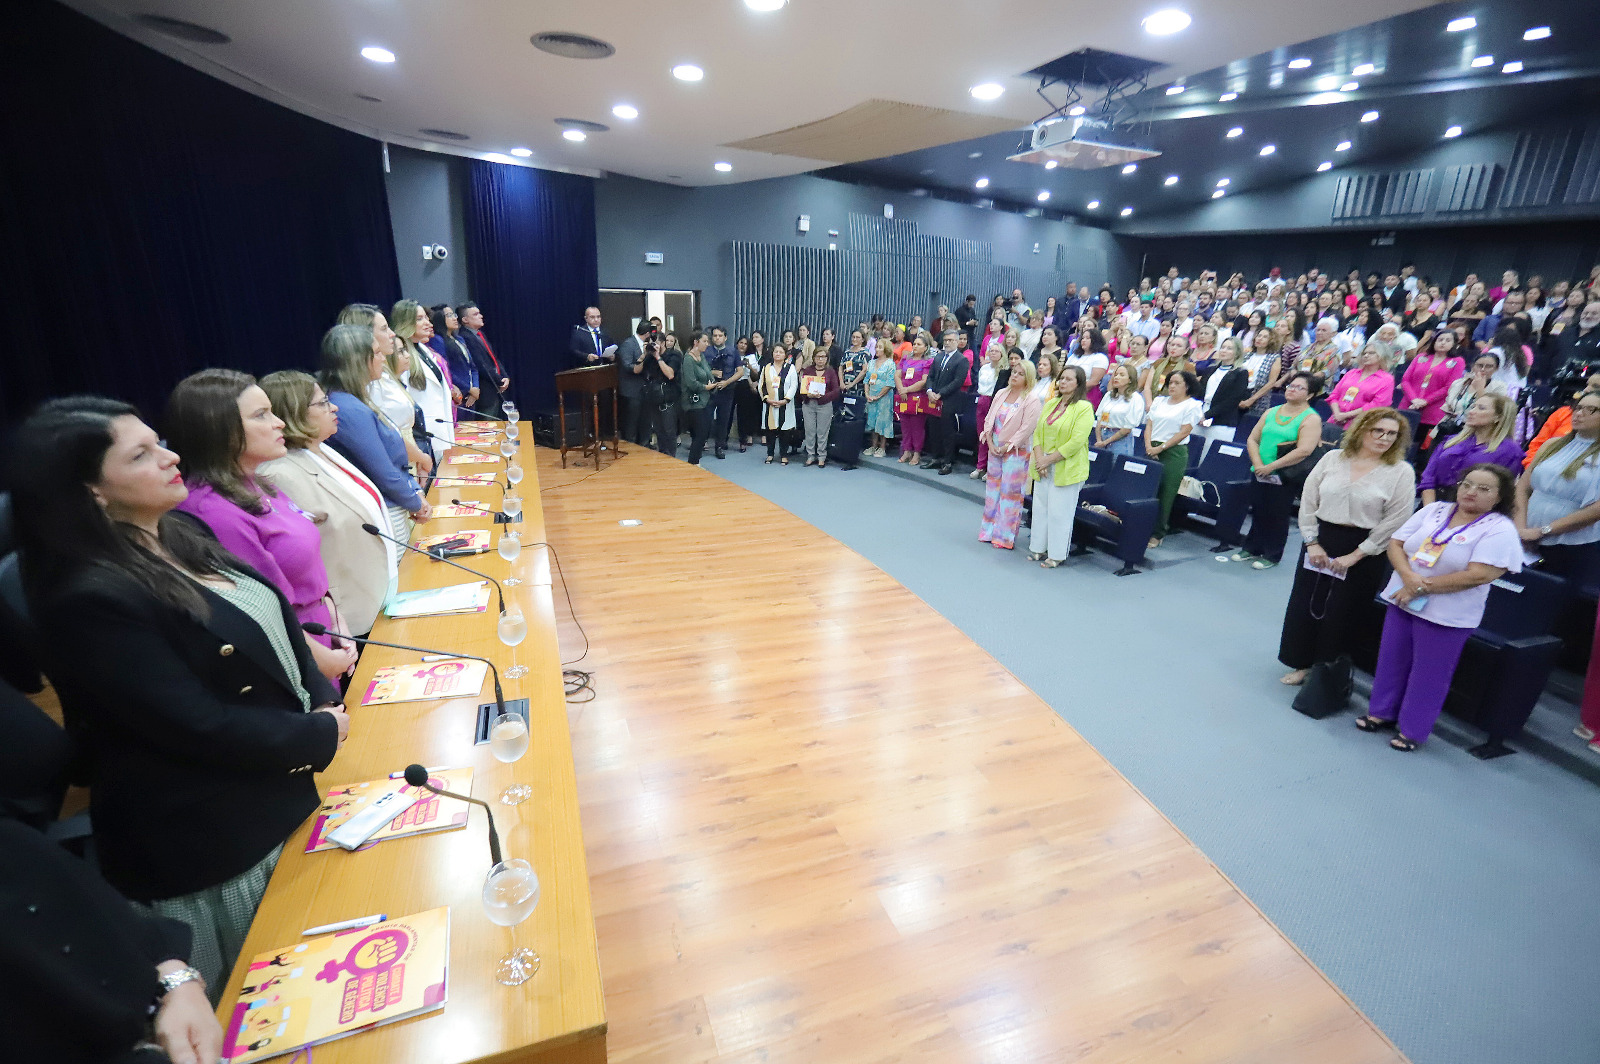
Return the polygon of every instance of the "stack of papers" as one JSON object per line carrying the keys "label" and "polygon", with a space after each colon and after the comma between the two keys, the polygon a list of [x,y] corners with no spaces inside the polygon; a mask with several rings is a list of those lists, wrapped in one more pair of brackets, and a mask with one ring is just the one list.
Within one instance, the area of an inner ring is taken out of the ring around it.
{"label": "stack of papers", "polygon": [[385,615],[395,619],[423,616],[485,612],[490,596],[490,589],[486,580],[433,589],[405,592],[395,595],[385,607]]}

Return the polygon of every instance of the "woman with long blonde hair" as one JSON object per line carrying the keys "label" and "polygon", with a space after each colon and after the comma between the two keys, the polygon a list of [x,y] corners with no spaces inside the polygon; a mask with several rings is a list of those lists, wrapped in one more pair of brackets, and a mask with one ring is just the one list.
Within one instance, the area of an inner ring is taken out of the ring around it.
{"label": "woman with long blonde hair", "polygon": [[410,369],[403,377],[396,373],[421,412],[426,435],[436,458],[454,442],[455,407],[460,401],[460,393],[450,381],[448,370],[426,344],[433,337],[433,326],[426,309],[414,300],[404,299],[393,305],[389,319],[397,339],[397,349],[402,348],[410,357]]}
{"label": "woman with long blonde hair", "polygon": [[1453,501],[1454,487],[1465,470],[1476,464],[1489,463],[1503,466],[1515,475],[1521,467],[1523,452],[1512,436],[1517,410],[1516,403],[1506,395],[1490,393],[1481,396],[1469,407],[1463,419],[1463,428],[1434,449],[1419,482],[1423,506],[1440,500]]}

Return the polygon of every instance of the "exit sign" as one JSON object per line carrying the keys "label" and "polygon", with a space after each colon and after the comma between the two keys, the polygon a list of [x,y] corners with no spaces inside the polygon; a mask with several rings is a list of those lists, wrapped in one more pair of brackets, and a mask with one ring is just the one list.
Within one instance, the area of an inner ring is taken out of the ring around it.
{"label": "exit sign", "polygon": [[664,264],[664,253],[658,252],[644,252],[644,260],[646,264]]}

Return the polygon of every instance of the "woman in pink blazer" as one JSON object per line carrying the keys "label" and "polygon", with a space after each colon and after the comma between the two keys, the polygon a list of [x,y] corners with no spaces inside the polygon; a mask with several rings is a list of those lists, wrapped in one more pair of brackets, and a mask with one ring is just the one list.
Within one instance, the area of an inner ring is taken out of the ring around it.
{"label": "woman in pink blazer", "polygon": [[1431,446],[1433,431],[1444,417],[1444,404],[1452,384],[1466,373],[1465,361],[1456,350],[1457,339],[1453,330],[1441,329],[1435,332],[1428,352],[1419,351],[1401,378],[1402,409],[1418,411],[1420,422],[1419,437],[1423,450]]}
{"label": "woman in pink blazer", "polygon": [[1391,351],[1387,344],[1375,339],[1367,341],[1356,366],[1344,374],[1329,395],[1329,401],[1332,411],[1329,421],[1342,427],[1363,411],[1391,405],[1395,386],[1394,378],[1387,368]]}
{"label": "woman in pink blazer", "polygon": [[1013,549],[1020,525],[1028,474],[1031,441],[1042,407],[1042,400],[1031,393],[1036,380],[1033,364],[1018,353],[1010,355],[1007,385],[1003,390],[997,390],[990,405],[981,439],[987,446],[988,459],[985,501],[979,539],[1001,549]]}

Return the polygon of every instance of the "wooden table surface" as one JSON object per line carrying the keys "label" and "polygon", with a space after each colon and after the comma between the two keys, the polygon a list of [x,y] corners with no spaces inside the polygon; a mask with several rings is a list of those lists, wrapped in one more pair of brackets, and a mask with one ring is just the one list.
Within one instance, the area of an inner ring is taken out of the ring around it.
{"label": "wooden table surface", "polygon": [[[1095,1064],[1398,1064],[1405,1058],[1188,839],[1053,710],[952,624],[867,560],[800,519],[708,471],[632,446],[627,457],[598,471],[560,468],[554,451],[539,451],[546,517],[592,649],[596,700],[569,708],[603,968],[610,1060],[684,1064],[917,1064],[1074,1061]],[[775,476],[873,481],[880,473],[806,469],[795,463]],[[1087,624],[1095,605],[1061,580],[1064,618]],[[1047,637],[1066,668],[1103,667],[1071,660],[1071,627]],[[884,530],[915,552],[918,528]]]}
{"label": "wooden table surface", "polygon": [[[529,859],[541,881],[541,900],[532,917],[516,929],[516,944],[536,949],[543,963],[537,974],[521,987],[501,987],[493,977],[495,961],[511,947],[512,932],[489,922],[481,909],[481,890],[489,862],[485,815],[474,806],[467,828],[385,841],[365,851],[304,853],[310,821],[287,842],[223,999],[224,1024],[241,985],[244,966],[255,954],[299,942],[302,929],[375,913],[397,917],[448,904],[451,912],[448,999],[444,1009],[316,1047],[317,1064],[447,1064],[533,1060],[604,1061],[606,1021],[547,561],[544,551],[534,547],[510,565],[493,552],[459,560],[503,580],[514,572],[523,582],[505,591],[528,619],[528,637],[513,653],[529,674],[504,681],[505,697],[530,699],[530,750],[517,764],[503,765],[473,741],[477,705],[494,697],[488,678],[479,697],[361,708],[358,699],[376,668],[418,660],[414,652],[369,647],[363,651],[348,701],[351,735],[317,783],[323,789],[385,776],[410,764],[474,767],[473,796],[493,803],[504,855]],[[486,656],[504,671],[514,656],[496,637],[497,608],[493,600],[485,614],[394,621],[380,616],[371,638]],[[545,531],[530,426],[523,425],[521,450],[524,544],[542,539]],[[474,579],[456,569],[408,552],[400,567],[401,590],[435,587]],[[501,493],[489,487],[442,483],[429,492],[434,504],[454,498],[498,505]],[[429,521],[412,537],[492,526],[496,542],[503,527],[477,518]],[[514,808],[494,800],[512,782],[528,783],[535,794]],[[497,464],[459,466],[464,473],[505,469]]]}

